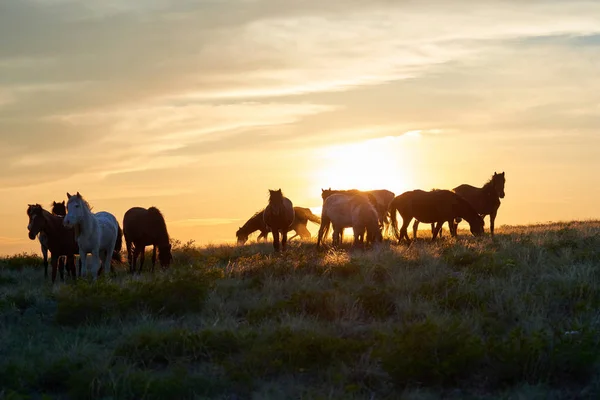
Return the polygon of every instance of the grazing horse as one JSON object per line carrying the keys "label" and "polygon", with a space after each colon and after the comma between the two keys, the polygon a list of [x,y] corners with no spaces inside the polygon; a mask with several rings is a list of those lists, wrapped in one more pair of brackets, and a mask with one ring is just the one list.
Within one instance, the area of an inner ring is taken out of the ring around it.
{"label": "grazing horse", "polygon": [[[236,233],[237,242],[240,246],[247,242],[249,235],[256,231],[260,231],[257,241],[263,240],[266,241],[268,234],[268,230],[263,217],[264,208],[255,213]],[[294,230],[296,234],[287,240],[290,240],[299,235],[302,239],[310,239],[311,235],[307,228],[308,221],[320,224],[321,220],[318,216],[312,213],[310,209],[302,207],[294,207],[294,220],[288,231]]]}
{"label": "grazing horse", "polygon": [[[407,227],[413,218],[425,223],[436,223],[433,234],[433,241],[437,236],[438,232],[446,220],[451,226],[456,217],[463,218],[469,222],[471,231],[475,235],[479,235],[483,234],[484,228],[484,224],[483,220],[470,204],[464,199],[452,191],[444,190],[435,190],[428,192],[421,190],[412,190],[404,193],[396,197],[390,204],[390,215],[392,227],[396,237],[400,242],[403,238],[410,242],[407,232]],[[399,233],[396,212],[399,212],[403,220],[403,224]],[[450,230],[453,237],[456,233],[456,230]]]}
{"label": "grazing horse", "polygon": [[[40,231],[38,235],[38,239],[40,243],[43,257],[43,262],[45,274],[45,278],[47,278],[48,272],[48,243],[46,235],[44,231]],[[64,201],[60,203],[53,201],[51,213],[56,216],[64,217],[66,215],[66,211]],[[27,213],[28,217],[31,218],[30,211],[33,205],[29,204],[28,206]],[[59,261],[61,270],[61,272],[64,267],[62,257]]]}
{"label": "grazing horse", "polygon": [[28,204],[27,214],[29,218],[28,228],[29,234],[29,238],[34,241],[37,235],[41,243],[43,238],[42,249],[44,256],[45,277],[47,277],[47,253],[49,250],[51,254],[52,276],[52,281],[54,284],[56,277],[57,269],[60,269],[60,277],[64,282],[64,263],[58,264],[60,259],[66,255],[67,272],[71,274],[72,278],[76,280],[75,259],[74,254],[80,252],[75,239],[73,230],[63,226],[63,217],[55,215],[43,209],[41,205],[37,204]]}
{"label": "grazing horse", "polygon": [[330,189],[322,189],[322,196],[323,201],[332,194],[347,194],[352,195],[359,194],[366,195],[375,207],[379,217],[380,225],[385,228],[385,232],[387,232],[389,228],[388,210],[390,202],[394,199],[395,195],[393,192],[383,189],[377,190],[361,191],[356,189],[344,190],[334,190]]}
{"label": "grazing horse", "polygon": [[141,273],[145,259],[145,246],[153,245],[152,260],[152,271],[153,273],[158,253],[158,257],[161,267],[168,268],[172,260],[171,247],[169,236],[164,218],[161,212],[155,207],[151,207],[147,209],[140,207],[133,207],[126,212],[123,219],[123,230],[127,251],[130,268],[130,273],[134,273],[137,257],[140,256],[140,264],[138,272]]}
{"label": "grazing horse", "polygon": [[92,256],[92,272],[95,280],[101,268],[109,273],[111,270],[111,258],[121,262],[120,252],[122,245],[122,231],[114,215],[104,211],[96,213],[92,213],[89,203],[77,191],[76,195],[71,195],[67,192],[67,213],[63,221],[64,226],[74,228],[76,238],[79,248],[79,253],[83,271],[86,276],[88,272],[86,255],[90,252]]}
{"label": "grazing horse", "polygon": [[272,232],[273,238],[273,245],[276,252],[278,252],[280,247],[279,238],[280,232],[282,236],[281,243],[281,248],[285,251],[287,242],[287,234],[293,222],[295,213],[292,202],[287,198],[283,196],[281,189],[276,190],[269,190],[269,202],[263,213],[263,218],[268,230]]}
{"label": "grazing horse", "polygon": [[367,236],[367,244],[382,241],[382,236],[379,224],[379,216],[375,207],[366,197],[360,194],[355,195],[341,194],[330,194],[324,201],[321,218],[321,225],[318,233],[317,244],[318,249],[322,241],[327,235],[331,225],[333,225],[333,246],[341,245],[343,228],[352,227],[354,235],[354,241],[353,246],[364,246],[364,235],[366,230]]}
{"label": "grazing horse", "polygon": [[505,198],[505,172],[499,174],[495,172],[489,181],[484,184],[481,188],[472,186],[467,184],[463,184],[454,188],[453,191],[465,199],[475,209],[477,213],[483,217],[490,215],[490,229],[491,237],[494,238],[494,227],[498,209],[501,204],[500,199]]}

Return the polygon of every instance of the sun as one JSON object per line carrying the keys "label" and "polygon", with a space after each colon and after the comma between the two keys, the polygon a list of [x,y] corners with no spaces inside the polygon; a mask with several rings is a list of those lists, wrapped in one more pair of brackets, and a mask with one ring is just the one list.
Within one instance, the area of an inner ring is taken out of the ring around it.
{"label": "sun", "polygon": [[370,190],[381,189],[387,189],[399,194],[413,187],[415,177],[410,167],[413,156],[410,141],[415,139],[417,135],[391,136],[325,147],[317,150],[318,165],[314,173],[313,182],[319,192],[321,188]]}

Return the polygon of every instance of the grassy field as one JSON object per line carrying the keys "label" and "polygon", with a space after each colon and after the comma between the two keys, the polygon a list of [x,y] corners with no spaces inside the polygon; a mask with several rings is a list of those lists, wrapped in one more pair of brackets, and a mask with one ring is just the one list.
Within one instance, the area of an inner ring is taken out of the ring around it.
{"label": "grassy field", "polygon": [[439,241],[421,240],[409,246],[386,243],[373,251],[328,250],[317,252],[314,243],[292,242],[289,252],[275,256],[270,245],[196,247],[179,243],[174,253],[175,264],[169,271],[130,277],[123,266],[118,266],[116,276],[103,276],[96,282],[83,281],[52,284],[44,280],[39,257],[22,255],[0,259],[0,398],[116,398],[120,399],[199,398],[234,399],[351,399],[520,398],[527,399],[600,398],[600,222],[589,221],[532,226],[498,228],[496,240],[475,238],[462,231],[459,238]]}

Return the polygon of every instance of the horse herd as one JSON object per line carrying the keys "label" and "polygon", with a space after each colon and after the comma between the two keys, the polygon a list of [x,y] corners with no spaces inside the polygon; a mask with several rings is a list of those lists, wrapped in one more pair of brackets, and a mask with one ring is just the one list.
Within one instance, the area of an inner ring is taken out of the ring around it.
{"label": "horse herd", "polygon": [[[267,207],[258,211],[235,233],[239,244],[246,243],[249,234],[259,230],[260,234],[258,239],[267,239],[268,232],[272,232],[275,252],[286,247],[288,231],[293,230],[303,238],[309,238],[310,234],[306,228],[307,220],[320,224],[317,240],[317,247],[321,246],[323,239],[328,236],[329,231],[333,226],[333,246],[341,243],[344,228],[352,228],[354,233],[354,246],[364,246],[366,233],[366,244],[382,241],[384,232],[392,229],[397,239],[410,241],[407,231],[408,226],[414,218],[413,237],[416,238],[419,222],[430,223],[434,240],[440,234],[443,223],[448,222],[451,236],[456,236],[458,224],[464,219],[469,223],[471,232],[475,235],[481,235],[484,231],[483,216],[490,215],[490,234],[494,236],[494,224],[498,209],[504,196],[505,173],[494,173],[490,180],[480,187],[463,184],[451,190],[435,189],[431,191],[415,190],[406,192],[398,196],[388,190],[370,190],[372,191],[322,189],[323,204],[321,218],[313,214],[308,208],[294,207],[289,199],[283,196],[281,190],[269,190],[269,201]],[[397,213],[401,214],[403,221],[402,227],[398,229]]]}
{"label": "horse herd", "polygon": [[[409,240],[407,227],[414,218],[413,235],[415,239],[419,222],[431,224],[433,239],[441,235],[442,225],[447,222],[451,236],[456,236],[458,224],[464,219],[469,223],[471,233],[478,236],[484,233],[484,216],[490,215],[490,234],[494,236],[494,223],[500,203],[500,199],[504,198],[505,173],[496,173],[481,187],[463,184],[451,190],[413,190],[397,195],[388,190],[374,190],[370,191],[322,189],[323,206],[320,219],[307,208],[297,207],[280,190],[269,190],[268,205],[254,214],[236,233],[238,244],[244,244],[253,232],[260,231],[258,238],[266,240],[269,232],[273,234],[273,246],[276,252],[286,248],[288,231],[295,230],[297,236],[307,240],[311,235],[307,228],[308,221],[320,224],[317,240],[317,247],[321,246],[333,226],[333,246],[341,244],[344,228],[353,228],[355,246],[362,246],[383,241],[383,233],[391,228],[398,241]],[[79,275],[88,274],[87,254],[91,254],[91,271],[94,278],[104,270],[111,272],[111,259],[121,261],[122,235],[125,239],[130,273],[135,273],[138,256],[140,262],[138,272],[142,271],[146,246],[153,246],[152,257],[152,271],[157,259],[164,269],[172,262],[171,245],[164,217],[156,207],[145,208],[139,207],[130,208],[124,215],[122,230],[114,215],[104,211],[93,213],[89,204],[78,192],[74,195],[67,193],[67,202],[53,202],[51,213],[38,204],[29,204],[27,209],[29,238],[39,240],[42,248],[45,276],[48,277],[48,250],[51,254],[52,282],[56,279],[57,269],[64,281],[64,266],[72,277],[76,279],[75,254],[79,255]],[[401,215],[403,223],[398,230],[397,213]]]}

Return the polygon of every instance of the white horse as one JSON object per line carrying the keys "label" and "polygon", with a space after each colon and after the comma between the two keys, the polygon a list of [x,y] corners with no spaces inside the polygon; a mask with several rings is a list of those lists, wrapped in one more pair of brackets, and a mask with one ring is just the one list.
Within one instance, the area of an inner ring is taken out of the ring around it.
{"label": "white horse", "polygon": [[351,195],[343,194],[332,194],[325,199],[322,210],[321,223],[318,235],[317,243],[317,247],[319,247],[323,239],[327,236],[330,225],[333,225],[333,246],[340,245],[343,229],[352,226],[354,235],[354,246],[360,245],[364,245],[364,235],[366,230],[367,236],[367,243],[372,242],[382,241],[382,236],[379,224],[379,216],[375,207],[364,194]]}
{"label": "white horse", "polygon": [[88,253],[92,253],[92,266],[94,279],[96,279],[102,261],[105,273],[110,273],[111,263],[111,258],[120,259],[120,253],[122,242],[121,238],[122,232],[117,220],[112,214],[105,212],[92,213],[89,204],[82,197],[78,191],[76,195],[71,195],[67,193],[68,198],[67,205],[67,213],[63,222],[65,226],[74,228],[75,234],[79,249],[82,271],[83,276],[88,274],[87,263],[86,257]]}

